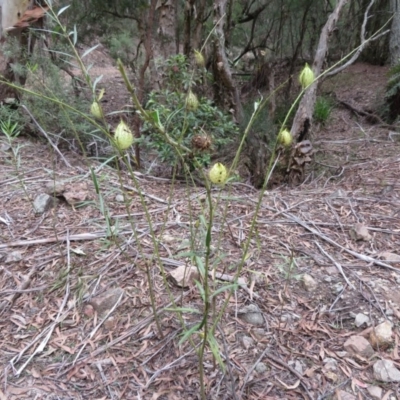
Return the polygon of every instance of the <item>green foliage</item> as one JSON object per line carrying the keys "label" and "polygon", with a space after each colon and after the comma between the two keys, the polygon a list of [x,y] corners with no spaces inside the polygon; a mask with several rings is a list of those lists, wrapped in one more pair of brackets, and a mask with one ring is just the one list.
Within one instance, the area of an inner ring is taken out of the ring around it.
{"label": "green foliage", "polygon": [[315,121],[319,123],[324,124],[327,122],[330,117],[332,110],[332,103],[330,99],[322,96],[317,98],[315,105],[313,117]]}
{"label": "green foliage", "polygon": [[[178,55],[166,61],[164,65],[166,88],[159,91],[151,92],[145,108],[157,116],[158,123],[164,127],[169,136],[177,142],[189,148],[193,148],[192,141],[195,136],[200,136],[209,138],[211,142],[211,147],[202,151],[194,149],[193,157],[202,165],[208,165],[213,151],[219,151],[238,137],[239,130],[230,115],[226,114],[212,103],[212,101],[204,97],[200,97],[198,107],[194,110],[188,110],[185,106],[189,88],[195,84],[197,77],[190,71],[184,55]],[[180,161],[172,146],[166,142],[164,136],[157,131],[151,124],[145,121],[143,129],[146,145],[156,151],[161,161],[173,165]],[[194,160],[187,160],[193,166]]]}
{"label": "green foliage", "polygon": [[[76,82],[61,71],[60,68],[47,57],[42,57],[37,53],[31,60],[29,65],[24,66],[28,79],[29,89],[36,94],[25,93],[23,96],[23,101],[26,106],[33,115],[38,123],[48,134],[57,136],[58,140],[66,140],[71,144],[72,140],[77,138],[81,139],[83,144],[88,143],[91,139],[89,133],[94,129],[91,125],[78,111],[88,114],[91,103],[77,92]],[[76,110],[61,106],[60,102],[67,104]]]}
{"label": "green foliage", "polygon": [[387,98],[392,96],[396,94],[400,89],[400,62],[399,62],[390,69],[388,75],[388,79],[386,95]]}
{"label": "green foliage", "polygon": [[385,103],[381,107],[381,112],[382,117],[390,123],[393,123],[398,117],[400,113],[400,63],[399,61],[397,64],[392,67],[389,71],[388,76],[388,81],[386,89],[385,98]]}

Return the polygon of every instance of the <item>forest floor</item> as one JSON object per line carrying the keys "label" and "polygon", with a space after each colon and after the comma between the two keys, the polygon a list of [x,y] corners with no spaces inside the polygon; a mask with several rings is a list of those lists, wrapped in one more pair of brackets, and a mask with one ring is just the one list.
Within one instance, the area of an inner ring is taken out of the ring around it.
{"label": "forest floor", "polygon": [[[122,171],[122,183],[113,168],[92,160],[104,206],[96,193],[87,160],[73,153],[64,153],[65,161],[43,140],[21,137],[14,142],[19,162],[13,161],[13,152],[0,135],[0,400],[25,399],[199,399],[199,369],[197,353],[202,335],[194,334],[191,341],[179,343],[183,333],[202,318],[203,303],[196,287],[181,289],[163,275],[187,263],[188,241],[194,228],[191,224],[200,214],[206,191],[137,172],[135,177],[143,195],[139,196],[132,179]],[[386,382],[378,379],[374,367],[379,360],[393,361],[393,370],[400,369],[399,343],[400,331],[400,135],[388,126],[371,122],[348,107],[375,110],[387,78],[387,68],[357,63],[322,85],[322,90],[335,95],[337,101],[327,125],[314,128],[313,146],[317,150],[304,184],[298,187],[281,186],[264,194],[256,224],[256,228],[240,278],[247,282],[229,298],[226,290],[214,298],[217,313],[227,299],[227,306],[214,333],[224,370],[217,365],[208,346],[204,351],[204,378],[209,399],[400,399],[400,390],[395,378]],[[245,184],[234,184],[212,191],[221,210],[228,209],[225,217],[217,212],[212,238],[220,237],[210,261],[225,278],[214,282],[218,288],[237,272],[260,193]],[[34,214],[33,201],[56,181],[65,184],[65,197],[42,214]],[[108,100],[129,101],[115,69],[97,64],[95,73],[104,74]],[[370,336],[374,326],[390,321],[388,343],[374,343]],[[149,217],[152,222],[162,263],[156,263]],[[171,312],[173,298],[176,306],[198,310],[199,314]],[[150,278],[158,319],[154,319],[149,288]],[[121,183],[126,187],[125,203],[120,201]],[[114,237],[107,228],[106,217],[113,227]]]}

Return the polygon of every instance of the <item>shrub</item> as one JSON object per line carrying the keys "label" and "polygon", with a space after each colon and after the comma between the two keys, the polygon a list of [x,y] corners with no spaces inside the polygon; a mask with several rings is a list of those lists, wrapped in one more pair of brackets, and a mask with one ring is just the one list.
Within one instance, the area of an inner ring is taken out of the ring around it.
{"label": "shrub", "polygon": [[[195,91],[193,87],[200,79],[195,73],[191,72],[184,56],[178,55],[167,60],[163,67],[166,88],[159,91],[151,91],[145,108],[156,114],[161,124],[172,139],[193,151],[185,161],[193,167],[193,156],[201,165],[207,165],[210,161],[213,150],[217,152],[237,138],[239,131],[231,116],[225,113],[213,104],[211,100],[204,97],[198,98],[198,105],[193,109],[187,106],[187,101],[189,90]],[[172,146],[166,142],[164,137],[149,124],[145,122],[143,127],[144,139],[147,146],[155,150],[161,161],[173,165],[180,161]]]}
{"label": "shrub", "polygon": [[325,97],[318,97],[315,104],[314,112],[313,116],[316,122],[323,124],[327,122],[330,117],[332,110],[332,104],[331,100]]}

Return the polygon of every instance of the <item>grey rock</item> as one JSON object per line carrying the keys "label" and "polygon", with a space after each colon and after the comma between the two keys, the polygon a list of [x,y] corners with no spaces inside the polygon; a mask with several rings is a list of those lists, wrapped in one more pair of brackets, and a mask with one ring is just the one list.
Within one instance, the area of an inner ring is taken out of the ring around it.
{"label": "grey rock", "polygon": [[338,284],[337,282],[337,284],[333,286],[333,291],[338,294],[342,292],[344,288],[343,284],[339,282]]}
{"label": "grey rock", "polygon": [[254,341],[251,337],[247,336],[243,336],[241,339],[241,343],[243,347],[247,350],[248,349],[252,346],[254,345]]}
{"label": "grey rock", "polygon": [[298,360],[292,360],[287,363],[292,367],[298,372],[302,375],[304,372],[304,365]]}
{"label": "grey rock", "polygon": [[382,399],[383,392],[382,388],[381,388],[377,386],[371,386],[373,385],[369,386],[368,385],[367,390],[368,392],[373,399],[380,400]]}
{"label": "grey rock", "polygon": [[18,251],[14,251],[10,253],[9,253],[6,258],[5,263],[8,263],[17,262],[21,260],[22,260],[22,253]]}
{"label": "grey rock", "polygon": [[115,201],[120,202],[124,202],[124,196],[120,194],[118,194],[117,196],[116,194]]}
{"label": "grey rock", "polygon": [[264,363],[260,362],[258,363],[257,363],[255,367],[255,371],[259,374],[261,374],[267,371],[267,367]]}
{"label": "grey rock", "polygon": [[48,195],[55,196],[61,196],[66,189],[66,185],[65,182],[61,181],[49,181],[51,182],[47,182],[45,186],[45,191]]}
{"label": "grey rock", "polygon": [[327,370],[332,371],[336,371],[337,369],[337,362],[334,358],[330,358],[328,357],[323,360],[324,368]]}
{"label": "grey rock", "polygon": [[375,379],[384,382],[400,382],[400,372],[394,365],[393,361],[389,360],[378,360],[373,366],[373,370]]}
{"label": "grey rock", "polygon": [[258,307],[254,304],[250,304],[250,305],[244,307],[239,310],[238,309],[238,314],[239,318],[248,323],[256,326],[263,325],[264,323],[264,318],[261,312]]}
{"label": "grey rock", "polygon": [[366,315],[362,313],[360,313],[356,315],[355,319],[355,323],[356,327],[360,327],[364,325],[369,326],[370,324],[370,318]]}
{"label": "grey rock", "polygon": [[33,203],[34,210],[36,214],[42,214],[46,211],[53,207],[55,203],[55,199],[51,196],[45,193],[44,193],[37,195]]}
{"label": "grey rock", "polygon": [[371,345],[364,337],[360,336],[351,336],[344,344],[344,349],[348,352],[352,354],[354,354],[367,358],[371,357],[374,353],[374,351]]}

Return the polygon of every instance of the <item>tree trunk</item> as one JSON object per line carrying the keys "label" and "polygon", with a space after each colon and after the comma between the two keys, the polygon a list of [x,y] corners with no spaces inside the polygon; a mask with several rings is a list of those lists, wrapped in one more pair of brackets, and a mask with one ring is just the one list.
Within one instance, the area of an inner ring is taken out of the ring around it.
{"label": "tree trunk", "polygon": [[393,12],[393,18],[391,28],[389,45],[390,53],[390,60],[392,67],[400,62],[400,0],[390,0],[391,11]]}
{"label": "tree trunk", "polygon": [[225,50],[225,40],[224,25],[226,18],[226,8],[227,0],[215,0],[214,9],[214,24],[215,28],[213,69],[214,79],[215,98],[222,108],[228,107],[235,117],[236,121],[239,122],[243,119],[243,111],[240,98],[239,91],[233,80]]}
{"label": "tree trunk", "polygon": [[156,10],[159,14],[159,27],[157,31],[158,37],[157,43],[159,47],[158,53],[165,59],[177,53],[176,44],[176,5],[174,0],[159,0],[156,6]]}
{"label": "tree trunk", "polygon": [[[17,63],[24,64],[31,53],[35,42],[34,38],[28,38],[29,33],[27,28],[32,24],[43,18],[44,12],[42,8],[35,6],[33,0],[0,0],[0,11],[1,16],[0,29],[0,42],[3,43],[9,38],[16,38],[19,43],[20,48],[15,50],[15,54],[8,58],[1,54],[1,63],[0,67],[1,73],[5,80],[12,83],[16,82],[21,85],[25,85],[26,76],[17,74],[11,66]],[[7,97],[18,97],[18,92],[7,85],[4,84],[0,86],[0,101]]]}
{"label": "tree trunk", "polygon": [[[294,141],[299,142],[307,138],[311,126],[318,84],[316,80],[305,92],[301,100],[291,128],[291,133]],[[315,76],[319,76],[328,50],[328,38],[335,28],[341,10],[348,0],[339,0],[334,11],[330,15],[325,25],[322,30],[312,68]]]}

